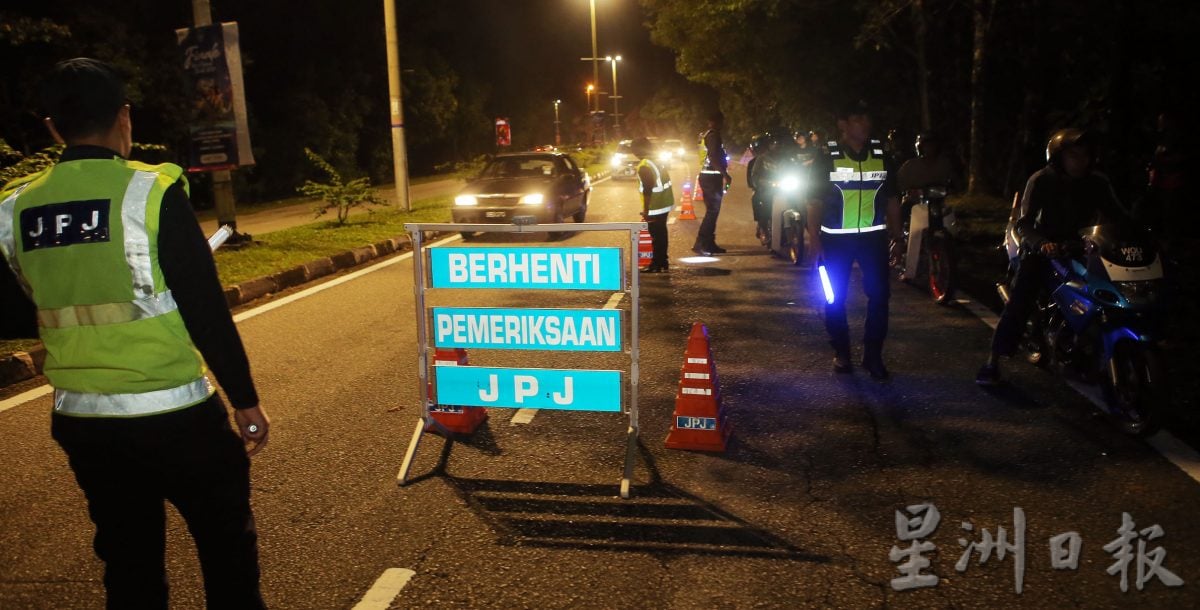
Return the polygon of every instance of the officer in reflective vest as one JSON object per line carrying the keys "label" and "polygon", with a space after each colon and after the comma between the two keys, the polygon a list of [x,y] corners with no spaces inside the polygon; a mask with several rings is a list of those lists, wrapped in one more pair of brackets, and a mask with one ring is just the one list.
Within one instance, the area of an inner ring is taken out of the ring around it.
{"label": "officer in reflective vest", "polygon": [[699,181],[705,207],[705,215],[699,228],[693,251],[702,256],[725,253],[727,251],[715,242],[715,231],[725,190],[730,186],[732,179],[728,171],[728,161],[721,134],[724,120],[723,112],[715,111],[708,117],[708,129],[700,136],[700,162]]}
{"label": "officer in reflective vest", "polygon": [[648,230],[652,239],[653,257],[650,265],[642,270],[649,273],[667,272],[669,269],[667,219],[674,204],[674,197],[669,173],[666,167],[660,167],[652,158],[653,148],[648,138],[642,137],[634,140],[631,145],[632,152],[641,160],[637,168],[643,205],[642,217],[647,223]]}
{"label": "officer in reflective vest", "polygon": [[836,113],[841,140],[829,143],[829,156],[813,164],[814,199],[810,201],[808,223],[814,260],[823,261],[832,285],[833,301],[825,306],[825,324],[835,353],[834,370],[839,373],[850,373],[850,338],[846,312],[846,303],[849,278],[854,262],[858,262],[868,303],[862,365],[874,379],[884,380],[889,376],[882,357],[882,346],[887,333],[890,290],[888,280],[889,236],[894,240],[901,237],[900,207],[894,182],[894,171],[879,142],[870,138],[871,121],[867,105],[860,100],[844,106]]}
{"label": "officer in reflective vest", "polygon": [[[55,139],[67,146],[56,166],[6,186],[0,194],[0,250],[7,265],[0,268],[0,292],[24,290],[35,311],[36,329],[47,351],[44,372],[55,391],[51,433],[63,449],[86,497],[96,530],[94,549],[105,565],[104,581],[110,608],[166,608],[168,598],[164,563],[164,500],[175,504],[196,540],[209,607],[261,608],[256,534],[249,502],[249,458],[266,444],[269,420],[259,405],[245,353],[225,302],[208,247],[192,213],[181,168],[172,164],[150,165],[126,160],[132,148],[130,110],[121,80],[111,66],[86,57],[58,63],[42,88],[47,126]],[[240,434],[233,432],[225,407],[205,374],[210,364],[233,405]],[[7,317],[12,294],[0,294]]]}

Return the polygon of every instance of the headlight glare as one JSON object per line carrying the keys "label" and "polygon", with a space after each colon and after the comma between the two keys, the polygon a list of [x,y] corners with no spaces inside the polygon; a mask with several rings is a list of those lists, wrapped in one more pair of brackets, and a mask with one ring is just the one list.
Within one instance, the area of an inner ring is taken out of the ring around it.
{"label": "headlight glare", "polygon": [[470,195],[460,195],[455,197],[455,206],[477,206],[477,197]]}
{"label": "headlight glare", "polygon": [[537,193],[535,194],[528,194],[521,197],[519,201],[520,204],[540,205],[544,202],[544,198],[543,194]]}

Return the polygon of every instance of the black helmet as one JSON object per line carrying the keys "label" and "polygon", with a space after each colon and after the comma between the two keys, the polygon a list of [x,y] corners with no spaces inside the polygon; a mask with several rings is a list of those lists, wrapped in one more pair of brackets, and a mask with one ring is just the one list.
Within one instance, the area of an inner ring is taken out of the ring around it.
{"label": "black helmet", "polygon": [[1090,149],[1091,145],[1091,139],[1085,131],[1074,128],[1065,128],[1057,131],[1052,135],[1048,141],[1046,148],[1046,157],[1048,162],[1058,164],[1064,149],[1076,146],[1084,146]]}
{"label": "black helmet", "polygon": [[750,146],[751,152],[756,155],[760,154],[766,148],[768,136],[764,132],[756,135],[751,139]]}

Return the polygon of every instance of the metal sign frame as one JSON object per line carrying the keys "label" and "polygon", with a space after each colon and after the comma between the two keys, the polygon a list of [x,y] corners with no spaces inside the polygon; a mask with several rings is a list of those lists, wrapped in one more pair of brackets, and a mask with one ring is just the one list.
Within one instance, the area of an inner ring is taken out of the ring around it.
{"label": "metal sign frame", "polygon": [[630,498],[632,476],[636,464],[638,435],[639,345],[639,275],[637,254],[639,233],[647,228],[646,222],[618,222],[612,223],[492,224],[406,223],[405,228],[410,234],[413,249],[414,297],[417,327],[420,416],[412,435],[397,477],[397,484],[403,486],[408,483],[408,474],[425,431],[435,430],[448,439],[453,435],[431,416],[431,409],[434,405],[430,394],[429,377],[430,373],[429,342],[425,301],[426,286],[424,252],[425,232],[463,232],[508,233],[627,231],[629,248],[624,256],[628,259],[628,281],[623,287],[630,297],[630,336],[628,346],[630,358],[628,407],[624,410],[629,416],[623,472],[620,484],[620,497]]}

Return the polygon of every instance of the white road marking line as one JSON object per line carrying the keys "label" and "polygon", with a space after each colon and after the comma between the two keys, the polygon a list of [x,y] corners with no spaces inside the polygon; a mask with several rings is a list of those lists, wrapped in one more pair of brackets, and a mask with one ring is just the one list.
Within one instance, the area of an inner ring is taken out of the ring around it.
{"label": "white road marking line", "polygon": [[510,424],[530,424],[537,412],[537,409],[518,409],[510,420]]}
{"label": "white road marking line", "polygon": [[[527,424],[531,423],[537,413],[538,409],[518,409],[510,420],[510,424]],[[606,302],[603,309],[615,309],[625,296],[624,292],[619,291],[613,293]]]}
{"label": "white road marking line", "polygon": [[673,225],[675,224],[677,220],[677,216],[670,216],[667,222],[668,226]]}
{"label": "white road marking line", "polygon": [[[233,317],[235,322],[241,322],[299,300],[358,278],[362,276],[411,258],[414,253],[410,251],[403,254],[332,280],[238,314]],[[423,247],[433,247],[462,238],[456,234],[427,244]]]}
{"label": "white road marking line", "polygon": [[0,412],[7,410],[34,400],[41,397],[52,393],[52,388],[48,385],[43,385],[22,393],[10,398],[0,401]]}
{"label": "white road marking line", "polygon": [[390,607],[394,600],[415,574],[414,570],[401,568],[388,568],[379,578],[352,610],[385,610]]}
{"label": "white road marking line", "polygon": [[[232,320],[238,323],[347,282],[367,274],[392,265],[412,257],[413,253],[411,251],[332,280],[235,315]],[[44,385],[0,402],[0,412],[32,401],[52,392],[51,386]],[[436,246],[460,239],[461,235],[456,234],[427,244],[426,247]]]}
{"label": "white road marking line", "polygon": [[[1196,482],[1200,483],[1200,453],[1165,430],[1161,430],[1153,436],[1146,439],[1147,443]],[[1079,394],[1101,409],[1107,409],[1102,393],[1095,387],[1068,380],[1067,384]],[[969,299],[958,299],[957,302],[973,313],[994,330],[999,318],[985,307]]]}

